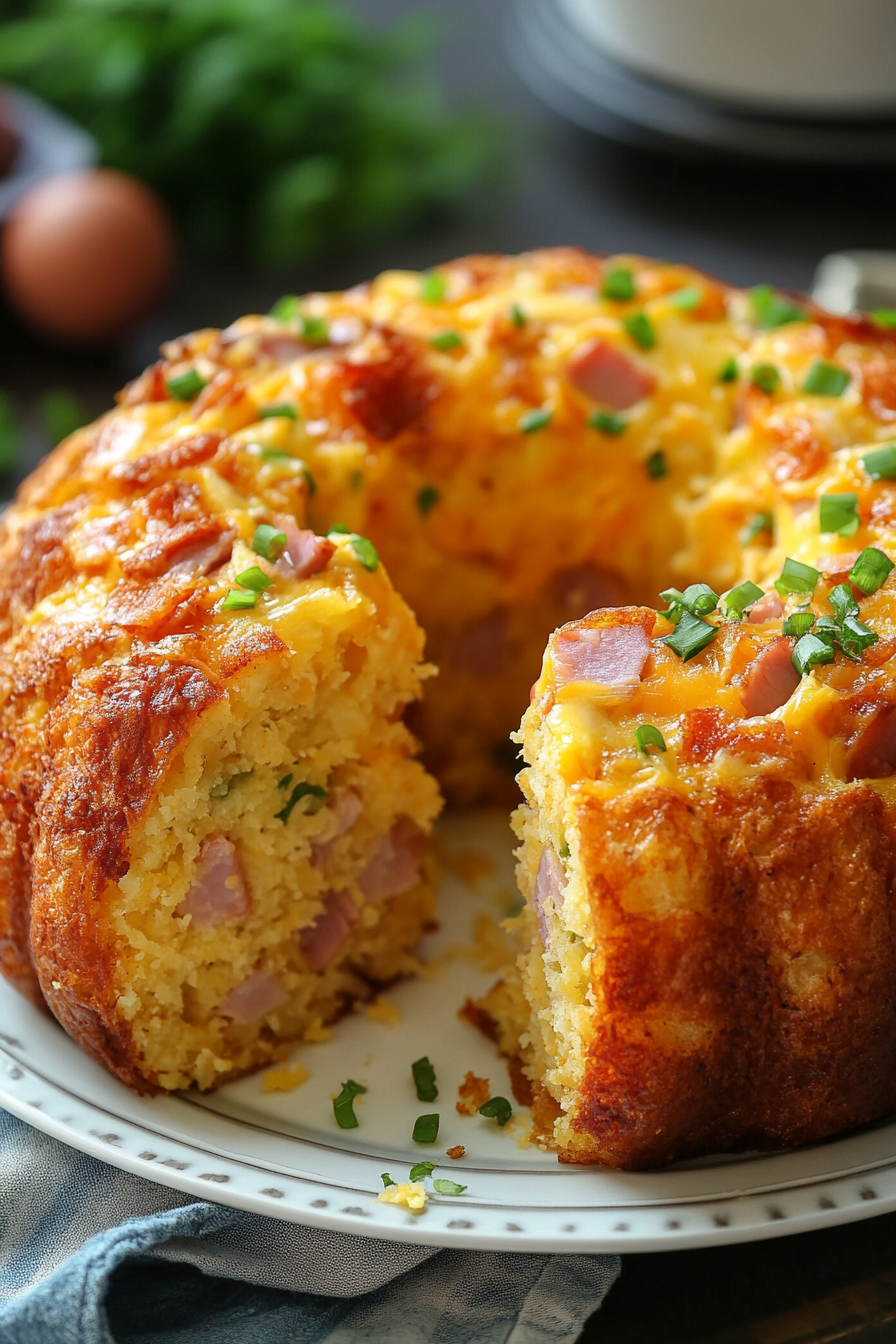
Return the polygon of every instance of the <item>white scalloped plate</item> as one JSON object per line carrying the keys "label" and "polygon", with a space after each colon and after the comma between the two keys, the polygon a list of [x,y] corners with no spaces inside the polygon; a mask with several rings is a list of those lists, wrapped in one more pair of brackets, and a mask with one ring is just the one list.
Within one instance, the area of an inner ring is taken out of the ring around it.
{"label": "white scalloped plate", "polygon": [[[448,867],[441,894],[443,928],[426,949],[437,965],[429,977],[397,986],[387,996],[402,1014],[396,1026],[357,1014],[337,1026],[330,1041],[300,1046],[293,1055],[311,1071],[311,1079],[291,1093],[262,1093],[259,1075],[231,1084],[209,1098],[188,1094],[139,1099],[87,1058],[50,1018],[0,983],[0,1105],[58,1139],[123,1169],[191,1194],[280,1219],[388,1239],[443,1246],[557,1252],[671,1249],[761,1239],[855,1220],[896,1209],[896,1122],[825,1144],[785,1154],[706,1160],[657,1173],[622,1173],[603,1169],[560,1167],[554,1158],[527,1144],[524,1111],[502,1132],[492,1122],[455,1113],[456,1089],[468,1069],[491,1079],[492,1092],[511,1096],[506,1070],[490,1044],[456,1015],[464,999],[488,987],[496,973],[470,956],[445,954],[445,948],[471,946],[476,917],[501,918],[514,898],[509,832],[505,817],[485,814],[442,822],[440,836]],[[434,1197],[419,1215],[377,1202],[383,1170],[406,1180],[409,1164],[424,1158],[440,1161],[437,1174],[468,1185],[462,1197]],[[332,1098],[349,1076],[370,1089],[357,1106],[359,1129],[342,1132],[333,1121]],[[427,1053],[436,1067],[440,1096],[432,1106],[418,1103],[411,1081],[410,1062]],[[416,1115],[438,1109],[442,1122],[438,1145],[422,1148],[409,1139]],[[494,872],[465,886],[449,869],[481,867],[481,856],[490,855]],[[452,1162],[444,1150],[463,1143],[467,1157]]]}

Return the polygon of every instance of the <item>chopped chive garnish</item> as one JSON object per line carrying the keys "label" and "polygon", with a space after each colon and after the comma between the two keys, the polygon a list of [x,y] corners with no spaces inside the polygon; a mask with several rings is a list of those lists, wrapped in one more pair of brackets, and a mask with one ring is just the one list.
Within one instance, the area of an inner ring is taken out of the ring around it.
{"label": "chopped chive garnish", "polygon": [[558,852],[559,856],[562,860],[568,860],[570,857],[570,849],[568,843],[565,842],[560,845]]}
{"label": "chopped chive garnish", "polygon": [[276,527],[271,527],[269,523],[259,523],[253,534],[253,551],[267,560],[277,560],[282,554],[286,547],[286,532],[282,532]]}
{"label": "chopped chive garnish", "polygon": [[416,495],[416,503],[418,511],[422,517],[426,517],[440,499],[440,491],[434,486],[428,485],[421,488]]}
{"label": "chopped chive garnish", "polygon": [[284,403],[259,408],[259,419],[273,418],[278,417],[288,418],[294,420],[298,419],[296,407]]}
{"label": "chopped chive garnish", "polygon": [[295,319],[298,315],[300,300],[298,296],[288,295],[280,298],[270,309],[269,316],[280,322],[287,322]]}
{"label": "chopped chive garnish", "polygon": [[349,477],[349,486],[352,491],[357,491],[361,489],[364,479],[363,473],[359,470],[354,470]]}
{"label": "chopped chive garnish", "polygon": [[753,322],[760,330],[769,330],[793,322],[803,320],[806,316],[804,308],[774,290],[770,285],[759,285],[750,290],[750,301]]}
{"label": "chopped chive garnish", "polygon": [[[327,799],[327,791],[319,786],[301,782],[292,789],[289,799],[283,809],[275,814],[276,818],[281,820],[286,825],[294,808],[303,798],[308,797],[316,802],[316,806],[310,806],[304,810],[308,813],[318,812]],[[283,787],[282,783],[277,787]]]}
{"label": "chopped chive garnish", "polygon": [[235,581],[243,587],[259,593],[264,591],[273,584],[273,580],[258,566],[253,566],[235,576]]}
{"label": "chopped chive garnish", "polygon": [[498,1096],[491,1098],[480,1107],[478,1113],[486,1118],[494,1118],[499,1128],[503,1128],[511,1118],[512,1110],[509,1102],[506,1098]]}
{"label": "chopped chive garnish", "polygon": [[657,344],[657,336],[654,326],[645,312],[637,312],[623,319],[623,326],[635,343],[643,350],[649,350]]}
{"label": "chopped chive garnish", "polygon": [[521,432],[527,434],[546,428],[552,420],[553,412],[549,407],[538,407],[524,414],[518,422],[518,427]]}
{"label": "chopped chive garnish", "polygon": [[624,432],[627,427],[627,420],[622,416],[604,409],[599,409],[589,414],[587,422],[589,426],[607,435],[616,436]]}
{"label": "chopped chive garnish", "polygon": [[851,376],[847,370],[833,363],[818,359],[813,363],[804,380],[802,388],[805,392],[818,395],[836,397],[842,395],[851,381]]}
{"label": "chopped chive garnish", "polygon": [[674,631],[662,639],[683,661],[687,661],[708,646],[718,634],[718,628],[687,611],[683,611]]}
{"label": "chopped chive garnish", "polygon": [[191,400],[199,394],[206,385],[206,381],[194,368],[166,381],[166,387],[172,398],[185,401]]}
{"label": "chopped chive garnish", "polygon": [[638,750],[648,755],[648,748],[654,748],[660,752],[665,752],[667,748],[661,732],[653,725],[645,724],[636,728],[634,735]]}
{"label": "chopped chive garnish", "polygon": [[795,559],[788,557],[785,561],[781,574],[773,585],[781,596],[789,594],[805,595],[810,598],[814,591],[819,578],[818,570]]}
{"label": "chopped chive garnish", "polygon": [[420,1115],[415,1121],[412,1134],[412,1140],[417,1143],[424,1144],[436,1143],[438,1137],[439,1127],[439,1113]]}
{"label": "chopped chive garnish", "polygon": [[328,535],[336,534],[341,535],[351,535],[351,529],[346,525],[337,521],[329,527]]}
{"label": "chopped chive garnish", "polygon": [[779,372],[773,364],[760,364],[753,367],[751,371],[751,383],[760,390],[769,395],[774,394],[780,386],[781,381]]}
{"label": "chopped chive garnish", "polygon": [[436,304],[444,299],[447,289],[447,279],[435,270],[424,272],[420,280],[420,296],[425,303]]}
{"label": "chopped chive garnish", "polygon": [[257,592],[231,588],[222,603],[220,608],[225,611],[235,611],[252,609],[256,604]]}
{"label": "chopped chive garnish", "polygon": [[747,580],[738,585],[725,594],[722,599],[724,615],[738,620],[742,620],[747,607],[758,601],[763,595],[763,590],[757,585],[751,581]]}
{"label": "chopped chive garnish", "polygon": [[458,1196],[465,1192],[468,1187],[457,1183],[449,1179],[442,1178],[438,1178],[433,1181],[433,1187],[437,1193],[448,1196]]}
{"label": "chopped chive garnish", "polygon": [[693,310],[699,306],[703,298],[703,292],[695,286],[688,286],[666,296],[668,303],[675,308],[683,310]]}
{"label": "chopped chive garnish", "polygon": [[378,567],[380,562],[377,550],[371,541],[365,537],[356,534],[351,536],[350,545],[357,558],[365,569],[373,573]]}
{"label": "chopped chive garnish", "polygon": [[209,791],[210,798],[222,798],[227,796],[230,791],[230,783],[227,781],[223,781],[212,786]]}
{"label": "chopped chive garnish", "polygon": [[300,329],[302,338],[308,345],[323,345],[329,340],[329,329],[325,320],[316,316],[305,315],[301,318]]}
{"label": "chopped chive garnish", "polygon": [[842,623],[847,617],[859,615],[859,605],[855,598],[849,585],[844,583],[836,585],[829,595],[828,600],[838,618]]}
{"label": "chopped chive garnish", "polygon": [[339,1127],[343,1129],[353,1129],[358,1127],[358,1121],[354,1111],[354,1101],[356,1097],[366,1092],[367,1088],[350,1079],[342,1085],[342,1090],[333,1103],[334,1116]]}
{"label": "chopped chive garnish", "polygon": [[385,1172],[381,1174],[381,1178],[384,1188],[387,1188],[396,1184],[389,1174]]}
{"label": "chopped chive garnish", "polygon": [[657,449],[645,461],[645,469],[649,478],[653,480],[659,479],[667,475],[669,471],[667,459],[663,450]]}
{"label": "chopped chive garnish", "polygon": [[424,1056],[412,1063],[412,1073],[417,1094],[418,1100],[426,1102],[432,1102],[436,1100],[438,1095],[438,1090],[435,1079],[435,1070],[428,1057]]}
{"label": "chopped chive garnish", "polygon": [[797,611],[786,617],[782,624],[782,631],[783,635],[801,637],[809,633],[815,623],[815,616],[809,611]]}
{"label": "chopped chive garnish", "polygon": [[889,329],[896,328],[896,309],[890,308],[872,309],[871,316],[876,324],[882,327]]}
{"label": "chopped chive garnish", "polygon": [[774,521],[771,511],[765,511],[754,515],[746,524],[739,537],[740,544],[745,547],[751,545],[756,537],[761,534],[773,532]]}
{"label": "chopped chive garnish", "polygon": [[636,289],[633,273],[628,268],[613,268],[607,272],[602,281],[600,289],[600,293],[603,298],[619,301],[630,301],[635,295]]}
{"label": "chopped chive garnish", "polygon": [[463,339],[457,331],[452,330],[448,330],[434,336],[429,339],[430,346],[442,352],[448,352],[464,344]]}
{"label": "chopped chive garnish", "polygon": [[802,677],[815,666],[829,663],[834,661],[835,654],[832,645],[815,634],[805,634],[797,643],[792,652],[791,661],[798,672]]}
{"label": "chopped chive garnish", "polygon": [[724,360],[717,373],[717,381],[724,383],[731,383],[737,380],[739,371],[737,361],[735,357],[731,355]]}
{"label": "chopped chive garnish", "polygon": [[286,463],[291,463],[299,467],[300,463],[288,453],[282,450],[267,448],[262,448],[260,454],[262,459],[266,461]]}
{"label": "chopped chive garnish", "polygon": [[290,772],[278,782],[277,789],[283,789],[288,788],[293,778],[293,773]]}
{"label": "chopped chive garnish", "polygon": [[839,643],[842,650],[847,657],[857,660],[865,649],[877,642],[879,638],[878,634],[852,616],[848,616],[843,620],[839,633]]}
{"label": "chopped chive garnish", "polygon": [[305,480],[309,500],[315,494],[317,489],[316,482],[309,469],[303,463],[300,470]]}
{"label": "chopped chive garnish", "polygon": [[853,568],[848,575],[849,582],[853,584],[866,595],[876,592],[882,585],[895,565],[885,553],[874,547],[868,547],[861,552]]}
{"label": "chopped chive garnish", "polygon": [[522,328],[526,323],[527,319],[525,313],[517,304],[513,304],[509,311],[509,318],[512,324],[517,328]]}
{"label": "chopped chive garnish", "polygon": [[822,495],[819,502],[819,524],[821,533],[835,533],[843,537],[851,536],[858,530],[860,523],[858,512],[858,497],[853,491],[838,494]]}
{"label": "chopped chive garnish", "polygon": [[716,609],[719,600],[717,594],[705,583],[692,584],[684,590],[681,599],[682,606],[693,615],[702,616],[708,615]]}
{"label": "chopped chive garnish", "polygon": [[409,1177],[411,1181],[425,1180],[431,1176],[436,1164],[430,1161],[422,1161],[413,1165],[410,1170]]}
{"label": "chopped chive garnish", "polygon": [[896,444],[888,444],[863,456],[861,460],[863,468],[872,481],[884,479],[896,479]]}

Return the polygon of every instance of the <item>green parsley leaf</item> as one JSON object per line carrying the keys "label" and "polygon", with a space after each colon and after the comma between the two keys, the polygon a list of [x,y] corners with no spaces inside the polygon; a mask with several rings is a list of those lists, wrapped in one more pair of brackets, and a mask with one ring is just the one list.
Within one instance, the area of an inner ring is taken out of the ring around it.
{"label": "green parsley leaf", "polygon": [[298,416],[295,406],[283,403],[259,408],[259,419],[263,419],[281,417],[297,420]]}
{"label": "green parsley leaf", "polygon": [[457,1183],[449,1179],[438,1178],[433,1181],[433,1186],[437,1193],[448,1196],[458,1196],[465,1192],[468,1187]]}
{"label": "green parsley leaf", "polygon": [[258,566],[253,566],[235,576],[235,581],[243,587],[259,593],[264,591],[273,584],[273,580]]}
{"label": "green parsley leaf", "polygon": [[669,471],[666,455],[662,449],[656,449],[644,462],[646,472],[649,478],[653,480],[659,479],[667,475]]}
{"label": "green parsley leaf", "polygon": [[819,578],[819,572],[814,568],[789,557],[785,561],[781,574],[775,582],[774,586],[780,595],[795,594],[809,597],[813,594]]}
{"label": "green parsley leaf", "polygon": [[412,1135],[412,1140],[417,1143],[424,1144],[436,1143],[438,1136],[440,1119],[439,1113],[422,1115],[417,1118],[414,1124]]}
{"label": "green parsley leaf", "polygon": [[737,361],[734,355],[730,355],[724,360],[718,371],[716,376],[718,381],[724,383],[732,383],[738,380],[739,370]]}
{"label": "green parsley leaf", "polygon": [[592,412],[588,417],[587,422],[589,426],[607,435],[616,436],[624,432],[628,423],[623,416],[604,409],[599,409]]}
{"label": "green parsley leaf", "polygon": [[849,581],[867,596],[876,592],[882,585],[895,565],[885,553],[874,547],[868,547],[862,551],[848,577]]}
{"label": "green parsley leaf", "polygon": [[287,542],[286,534],[270,524],[259,524],[254,531],[251,546],[255,553],[272,562],[276,561],[285,549]]}
{"label": "green parsley leaf", "polygon": [[[283,809],[274,815],[286,825],[293,810],[300,801],[306,797],[311,799],[312,803],[303,810],[306,814],[312,814],[320,810],[325,804],[327,797],[327,791],[319,786],[301,782],[294,787],[286,804]],[[277,786],[283,788],[284,782]],[[292,778],[291,774],[288,779]]]}
{"label": "green parsley leaf", "polygon": [[835,533],[844,538],[852,535],[858,530],[860,523],[858,512],[858,498],[855,492],[845,492],[840,494],[821,495],[819,503],[819,524],[821,533]]}
{"label": "green parsley leaf", "polygon": [[166,385],[168,392],[173,399],[188,401],[196,397],[206,385],[206,380],[194,369],[190,369],[179,375],[167,380]]}
{"label": "green parsley leaf", "polygon": [[436,1164],[430,1161],[421,1161],[412,1166],[409,1173],[409,1180],[414,1181],[425,1180],[431,1176]]}
{"label": "green parsley leaf", "polygon": [[438,1089],[435,1078],[435,1070],[428,1057],[424,1056],[412,1063],[412,1072],[418,1100],[426,1102],[434,1102],[438,1096]]}
{"label": "green parsley leaf", "polygon": [[667,748],[662,734],[655,726],[647,724],[637,727],[634,734],[638,750],[649,755],[648,748],[654,748],[660,752],[666,752]]}
{"label": "green parsley leaf", "polygon": [[658,338],[654,326],[645,312],[636,312],[623,319],[622,324],[634,342],[643,350],[648,350],[656,346]]}
{"label": "green parsley leaf", "polygon": [[760,390],[768,395],[772,395],[779,389],[781,380],[779,372],[773,364],[760,364],[753,367],[751,371],[751,383]]}
{"label": "green parsley leaf", "polygon": [[256,606],[257,592],[231,588],[221,604],[221,611],[238,611],[247,610]]}
{"label": "green parsley leaf", "polygon": [[444,298],[447,291],[447,279],[437,271],[431,270],[422,274],[420,281],[420,296],[425,303],[432,304],[439,304]]}
{"label": "green parsley leaf", "polygon": [[883,479],[896,479],[896,444],[889,444],[864,455],[861,460],[863,468],[873,482]]}
{"label": "green parsley leaf", "polygon": [[681,310],[692,310],[698,308],[703,299],[703,291],[695,286],[688,286],[665,296],[671,306]]}
{"label": "green parsley leaf", "polygon": [[509,311],[509,318],[512,324],[517,328],[525,327],[527,320],[525,313],[517,304],[513,304]]}
{"label": "green parsley leaf", "polygon": [[300,319],[300,333],[303,340],[309,345],[316,346],[326,344],[329,338],[329,330],[326,321],[320,317],[305,315]]}
{"label": "green parsley leaf", "polygon": [[278,321],[285,323],[297,319],[299,314],[300,298],[294,295],[286,295],[276,301],[270,310],[269,316]]}
{"label": "green parsley leaf", "polygon": [[342,1085],[341,1093],[333,1100],[333,1111],[338,1126],[342,1129],[351,1129],[358,1128],[358,1121],[354,1111],[354,1100],[360,1095],[366,1093],[368,1088],[350,1079]]}
{"label": "green parsley leaf", "polygon": [[718,634],[718,627],[684,610],[674,631],[661,641],[673,650],[683,661],[687,661],[708,646]]}
{"label": "green parsley leaf", "polygon": [[743,620],[745,610],[763,596],[763,590],[757,585],[751,581],[747,580],[733,588],[723,596],[722,601],[724,614],[737,620]]}
{"label": "green parsley leaf", "polygon": [[842,395],[851,381],[851,376],[847,370],[833,363],[818,359],[813,363],[802,384],[802,390],[811,394],[835,397]]}
{"label": "green parsley leaf", "polygon": [[740,544],[745,547],[751,545],[757,536],[764,533],[772,534],[774,525],[773,515],[769,510],[756,514],[748,521],[739,537]]}
{"label": "green parsley leaf", "polygon": [[770,330],[792,322],[805,320],[806,314],[805,309],[774,290],[770,285],[759,285],[750,290],[750,304],[754,325],[761,330]]}
{"label": "green parsley leaf", "polygon": [[628,301],[635,297],[636,290],[635,281],[632,271],[626,268],[617,267],[609,270],[603,278],[600,288],[600,293],[603,298],[618,301]]}
{"label": "green parsley leaf", "polygon": [[380,562],[377,550],[371,541],[365,537],[355,534],[350,539],[350,546],[357,558],[365,569],[373,573],[378,567]]}
{"label": "green parsley leaf", "polygon": [[387,1188],[396,1184],[389,1174],[385,1172],[381,1174],[381,1178],[384,1188]]}
{"label": "green parsley leaf", "polygon": [[551,408],[545,407],[539,407],[531,410],[523,415],[518,422],[518,427],[521,432],[527,434],[544,429],[551,423],[553,412]]}
{"label": "green parsley leaf", "polygon": [[833,662],[835,654],[832,646],[815,634],[805,634],[798,642],[794,648],[791,657],[793,665],[800,675],[804,676],[815,666]]}
{"label": "green parsley leaf", "polygon": [[434,486],[430,485],[426,485],[419,490],[416,497],[416,502],[417,508],[421,516],[425,518],[440,499],[441,497],[440,491]]}
{"label": "green parsley leaf", "polygon": [[442,352],[448,352],[464,345],[463,339],[457,331],[453,330],[448,330],[429,338],[429,345]]}
{"label": "green parsley leaf", "polygon": [[491,1098],[480,1107],[478,1113],[486,1118],[495,1118],[498,1127],[503,1128],[512,1116],[512,1109],[509,1102],[506,1098],[498,1096]]}
{"label": "green parsley leaf", "polygon": [[811,612],[803,611],[797,611],[786,617],[782,624],[782,633],[787,636],[801,637],[811,631],[815,621],[815,617]]}

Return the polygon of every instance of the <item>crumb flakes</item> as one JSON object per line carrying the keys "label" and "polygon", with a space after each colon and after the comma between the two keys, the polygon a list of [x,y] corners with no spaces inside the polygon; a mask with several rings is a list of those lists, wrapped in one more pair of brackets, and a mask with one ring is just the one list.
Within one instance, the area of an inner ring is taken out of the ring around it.
{"label": "crumb flakes", "polygon": [[468,1071],[463,1082],[458,1089],[459,1100],[456,1104],[456,1109],[459,1114],[472,1116],[478,1113],[479,1108],[489,1100],[491,1096],[490,1083],[488,1079],[477,1077],[472,1071]]}
{"label": "crumb flakes", "polygon": [[391,1025],[397,1025],[401,1019],[400,1009],[383,996],[379,996],[366,1007],[366,1017]]}
{"label": "crumb flakes", "polygon": [[378,1197],[379,1202],[403,1206],[414,1212],[420,1212],[425,1208],[427,1193],[422,1183],[418,1182],[405,1182],[392,1185],[379,1192]]}
{"label": "crumb flakes", "polygon": [[446,1150],[446,1154],[449,1158],[457,1160],[465,1157],[466,1154],[465,1145],[456,1145]]}
{"label": "crumb flakes", "polygon": [[263,1075],[262,1082],[262,1091],[266,1093],[273,1092],[291,1092],[308,1080],[311,1075],[309,1070],[300,1063],[296,1062],[282,1067],[270,1070]]}

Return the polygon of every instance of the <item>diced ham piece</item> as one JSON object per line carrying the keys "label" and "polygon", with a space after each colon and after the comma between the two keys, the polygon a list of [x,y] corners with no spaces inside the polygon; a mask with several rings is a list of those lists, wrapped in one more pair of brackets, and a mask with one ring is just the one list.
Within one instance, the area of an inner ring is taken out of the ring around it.
{"label": "diced ham piece", "polygon": [[175,912],[181,916],[190,915],[192,927],[206,929],[214,927],[227,919],[248,913],[251,907],[250,897],[241,865],[234,844],[222,834],[207,836],[202,842],[194,881]]}
{"label": "diced ham piece", "polygon": [[833,555],[820,556],[815,563],[815,567],[822,574],[828,577],[847,575],[852,569],[856,563],[860,553],[857,551]]}
{"label": "diced ham piece", "polygon": [[546,907],[549,902],[557,913],[562,908],[566,877],[562,863],[553,849],[549,847],[542,852],[536,879],[534,899],[542,945],[547,948],[550,942],[550,937],[546,914]]}
{"label": "diced ham piece", "polygon": [[422,834],[409,818],[404,817],[399,819],[388,833],[380,840],[359,880],[362,891],[369,901],[378,902],[389,898],[411,888],[419,881],[422,843]]}
{"label": "diced ham piece", "polygon": [[312,864],[319,867],[329,856],[336,842],[351,829],[363,810],[362,800],[354,789],[335,789],[331,794],[331,818],[334,828],[325,842],[312,844]]}
{"label": "diced ham piece", "polygon": [[850,754],[847,775],[849,781],[871,778],[884,778],[896,773],[896,706],[891,705],[880,710],[858,737]]}
{"label": "diced ham piece", "polygon": [[600,337],[579,348],[566,365],[566,374],[574,386],[587,397],[621,411],[628,409],[652,393],[656,385],[655,375],[624,352]]}
{"label": "diced ham piece", "polygon": [[287,536],[286,548],[275,564],[282,573],[292,577],[302,579],[320,572],[325,568],[336,548],[333,542],[306,529],[300,529],[294,518],[289,515],[279,514],[274,517],[274,525]]}
{"label": "diced ham piece", "polygon": [[596,628],[581,628],[573,631],[561,630],[551,638],[555,690],[576,681],[592,682],[625,690],[636,688],[650,653],[650,644],[644,628],[639,625],[621,625]]}
{"label": "diced ham piece", "polygon": [[267,971],[259,971],[253,973],[228,993],[217,1009],[219,1014],[241,1024],[251,1023],[280,1006],[288,1000],[289,994],[273,974]]}
{"label": "diced ham piece", "polygon": [[320,971],[331,961],[348,936],[352,926],[358,921],[359,913],[348,891],[328,891],[324,898],[324,907],[313,924],[298,932],[298,941],[311,971]]}
{"label": "diced ham piece", "polygon": [[741,699],[748,717],[767,715],[772,713],[787,702],[800,683],[800,675],[792,663],[792,644],[786,637],[780,637],[774,640],[757,654],[746,669],[741,689]]}
{"label": "diced ham piece", "polygon": [[762,623],[768,620],[777,619],[783,615],[784,609],[784,600],[774,588],[766,593],[753,604],[749,612],[749,622],[754,623]]}

